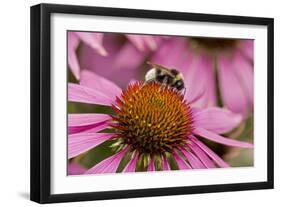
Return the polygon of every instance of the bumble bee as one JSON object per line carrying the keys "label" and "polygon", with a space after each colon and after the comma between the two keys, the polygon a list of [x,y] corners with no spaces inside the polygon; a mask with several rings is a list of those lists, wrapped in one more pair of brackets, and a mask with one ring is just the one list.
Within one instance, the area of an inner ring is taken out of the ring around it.
{"label": "bumble bee", "polygon": [[152,70],[151,68],[146,74],[145,77],[145,81],[146,83],[155,81],[164,85],[167,85],[180,91],[183,89],[185,89],[183,76],[180,72],[175,69],[166,68],[166,67],[157,64],[153,64],[149,62],[147,63],[152,66]]}

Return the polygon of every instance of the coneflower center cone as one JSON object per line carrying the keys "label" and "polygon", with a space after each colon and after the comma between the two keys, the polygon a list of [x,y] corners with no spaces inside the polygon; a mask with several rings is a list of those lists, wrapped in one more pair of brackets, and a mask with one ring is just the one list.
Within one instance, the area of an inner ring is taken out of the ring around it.
{"label": "coneflower center cone", "polygon": [[188,136],[192,131],[192,113],[189,104],[184,99],[182,93],[168,86],[164,86],[155,82],[148,83],[138,82],[130,85],[123,91],[121,97],[116,99],[116,105],[112,106],[116,113],[113,117],[114,122],[111,126],[117,130],[117,138],[122,145],[129,145],[131,149],[139,152],[140,154],[161,155],[167,152],[171,152],[175,149],[188,146]]}
{"label": "coneflower center cone", "polygon": [[219,38],[191,38],[191,44],[194,48],[204,52],[212,54],[214,53],[231,51],[236,48],[239,41],[233,39]]}

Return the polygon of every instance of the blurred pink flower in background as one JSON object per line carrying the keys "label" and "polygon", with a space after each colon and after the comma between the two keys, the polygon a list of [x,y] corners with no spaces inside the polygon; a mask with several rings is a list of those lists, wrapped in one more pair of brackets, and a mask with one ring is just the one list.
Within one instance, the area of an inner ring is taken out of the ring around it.
{"label": "blurred pink flower in background", "polygon": [[80,78],[80,73],[82,69],[91,70],[98,74],[115,81],[121,86],[128,82],[129,79],[133,78],[137,78],[138,70],[148,54],[155,50],[161,38],[148,35],[126,35],[107,33],[77,32],[68,32],[68,63],[69,67],[78,81]]}
{"label": "blurred pink flower in background", "polygon": [[224,106],[234,112],[243,114],[245,118],[252,111],[253,101],[253,40],[224,39],[214,38],[216,39],[206,38],[194,38],[172,37],[162,41],[161,44],[152,56],[150,61],[156,64],[160,64],[166,67],[175,68],[182,72],[186,82],[187,97],[194,97],[194,93],[198,93],[199,90],[204,91],[202,97],[196,101],[195,105],[199,107],[205,107],[217,105],[218,91],[219,91]]}
{"label": "blurred pink flower in background", "polygon": [[74,76],[78,79],[80,78],[80,64],[77,55],[77,50],[79,45],[82,42],[92,48],[92,50],[102,56],[106,56],[107,54],[102,42],[103,40],[103,35],[102,33],[82,32],[68,32],[68,65],[70,68]]}
{"label": "blurred pink flower in background", "polygon": [[[136,82],[132,83],[124,90],[111,81],[89,71],[83,70],[80,74],[80,84],[69,83],[68,88],[68,101],[92,104],[102,105],[110,107],[115,111],[115,115],[90,113],[84,114],[69,114],[68,117],[68,158],[71,159],[94,148],[107,140],[114,140],[115,154],[103,160],[85,172],[86,174],[103,173],[112,173],[116,172],[119,165],[124,156],[131,155],[122,172],[131,172],[136,171],[137,163],[142,159],[146,160],[146,171],[155,171],[157,166],[156,163],[160,163],[161,170],[172,170],[168,158],[172,157],[176,162],[179,169],[229,167],[225,161],[203,143],[199,140],[203,138],[231,147],[252,148],[253,144],[235,140],[219,135],[228,132],[238,126],[242,119],[241,115],[236,114],[224,109],[213,107],[205,109],[193,107],[192,102],[196,101],[196,97],[200,94],[200,90],[196,90],[192,92],[192,97],[187,100],[178,92],[168,87],[164,87],[155,83],[150,83],[143,86],[141,82]],[[113,129],[113,132],[100,132],[105,129]]]}

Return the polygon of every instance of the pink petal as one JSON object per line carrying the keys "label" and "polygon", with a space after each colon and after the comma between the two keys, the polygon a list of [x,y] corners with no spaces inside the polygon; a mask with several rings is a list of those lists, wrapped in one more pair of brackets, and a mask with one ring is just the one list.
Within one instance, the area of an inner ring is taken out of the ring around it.
{"label": "pink petal", "polygon": [[93,90],[98,91],[101,93],[106,94],[109,98],[113,98],[114,100],[116,96],[120,96],[120,95],[122,91],[120,87],[119,87],[114,83],[98,75],[93,72],[87,70],[83,70],[81,73],[81,77],[80,84],[87,87],[92,89]]}
{"label": "pink petal", "polygon": [[137,83],[138,81],[135,79],[131,79],[128,84],[128,85],[132,85]]}
{"label": "pink petal", "polygon": [[143,40],[146,46],[151,50],[155,50],[157,49],[157,45],[156,41],[153,36],[149,35],[144,35],[143,38]]}
{"label": "pink petal", "polygon": [[[190,65],[185,67],[188,68],[183,72],[186,88],[185,99],[189,101],[193,101],[192,106],[197,107],[204,107],[211,106],[215,105],[216,101],[215,86],[215,78],[213,72],[214,63],[213,62],[210,58],[204,56],[204,55],[199,56],[193,55],[195,56],[191,57],[192,60]],[[200,99],[197,98],[199,95]]]}
{"label": "pink petal", "polygon": [[95,133],[81,132],[83,133],[79,133],[68,135],[68,157],[69,159],[76,156],[93,148],[107,140],[114,136],[116,134],[106,133]]}
{"label": "pink petal", "polygon": [[67,35],[68,39],[68,47],[73,48],[71,49],[76,50],[79,44],[79,39],[75,33],[76,32],[69,32],[67,33],[68,37]]}
{"label": "pink petal", "polygon": [[74,76],[79,80],[80,76],[80,68],[78,60],[76,53],[76,50],[78,46],[79,42],[79,40],[77,36],[72,32],[68,32],[68,38],[67,42],[68,46],[68,63],[69,67],[71,70]]}
{"label": "pink petal", "polygon": [[223,144],[228,146],[244,148],[253,148],[253,144],[245,142],[239,141],[233,139],[227,138],[212,132],[202,128],[196,128],[192,131],[196,134],[202,137],[218,143]]}
{"label": "pink petal", "polygon": [[78,61],[78,59],[75,52],[74,51],[70,51],[69,49],[68,56],[68,64],[73,74],[78,81],[80,78],[80,67]]}
{"label": "pink petal", "polygon": [[159,48],[155,52],[150,60],[150,62],[154,63],[155,64],[159,64],[164,66],[168,68],[175,68],[181,72],[183,72],[187,69],[191,59],[190,58],[186,47],[185,40],[184,38],[175,37],[171,37],[171,38],[164,40],[161,44]]}
{"label": "pink petal", "polygon": [[162,166],[163,170],[167,171],[170,170],[170,166],[167,159],[168,158],[162,157]]}
{"label": "pink petal", "polygon": [[243,87],[243,90],[248,102],[249,107],[252,107],[253,103],[253,99],[254,91],[253,87],[254,87],[253,83],[254,79],[253,68],[252,64],[251,64],[247,61],[245,59],[240,53],[237,53],[234,57],[234,63],[235,73],[237,77],[241,82],[241,86]]}
{"label": "pink petal", "polygon": [[157,48],[157,43],[156,39],[152,36],[150,35],[126,35],[126,36],[133,45],[140,51],[144,51],[145,49],[154,50]]}
{"label": "pink petal", "polygon": [[202,162],[191,152],[183,149],[182,152],[185,156],[189,162],[192,168],[195,169],[199,169],[206,168]]}
{"label": "pink petal", "polygon": [[206,146],[204,144],[194,137],[193,136],[192,142],[196,144],[199,147],[219,165],[217,166],[224,167],[231,167],[223,160],[215,153]]}
{"label": "pink petal", "polygon": [[128,44],[131,47],[135,47],[128,41],[123,42],[119,40],[124,36],[120,35],[113,34],[107,33],[109,34],[104,34],[104,46],[108,52],[108,56],[102,56],[94,52],[91,48],[84,44],[83,43],[79,52],[79,60],[81,68],[92,71],[101,76],[113,82],[119,86],[125,88],[131,79],[139,79],[138,68],[139,70],[140,65],[139,61],[144,60],[148,52],[141,52],[136,49],[134,50],[138,52],[131,53],[127,61],[123,61],[117,60],[121,57],[126,55],[121,54],[127,52],[126,48]]}
{"label": "pink petal", "polygon": [[239,114],[235,114],[225,109],[214,107],[205,109],[193,114],[194,127],[198,127],[203,128],[220,134],[228,132],[236,127],[240,124],[242,120],[242,116]]}
{"label": "pink petal", "polygon": [[105,114],[85,113],[83,114],[68,114],[68,126],[79,126],[92,125],[90,124],[106,121],[111,119],[111,117],[109,115]]}
{"label": "pink petal", "polygon": [[194,153],[201,161],[203,165],[207,168],[215,168],[215,166],[212,160],[210,160],[210,159],[204,151],[195,144],[193,143],[191,143],[190,146],[190,148]]}
{"label": "pink petal", "polygon": [[137,70],[138,69],[137,67],[141,65],[144,61],[145,59],[145,55],[137,50],[132,44],[126,43],[128,44],[124,44],[122,48],[121,47],[118,53],[117,53],[113,63],[114,64],[116,68],[115,67],[116,72],[120,70],[124,70],[124,66],[125,68],[129,68],[133,70]]}
{"label": "pink petal", "polygon": [[107,55],[107,51],[105,49],[102,44],[103,35],[102,33],[84,32],[75,32],[80,39],[85,43],[91,47],[99,53],[100,55],[105,56]]}
{"label": "pink petal", "polygon": [[119,152],[95,165],[95,166],[91,168],[87,171],[86,170],[85,174],[90,174],[107,173],[115,173],[121,161],[125,154],[128,150],[128,148],[125,148]]}
{"label": "pink petal", "polygon": [[206,89],[205,98],[206,100],[207,98],[207,106],[213,106],[217,105],[216,85],[216,79],[214,71],[214,60],[208,59],[207,58],[205,68],[206,78],[205,91]]}
{"label": "pink petal", "polygon": [[138,154],[136,153],[134,153],[131,158],[129,162],[128,162],[126,166],[123,170],[123,172],[135,172],[136,168],[136,166],[138,159]]}
{"label": "pink petal", "polygon": [[180,170],[185,169],[191,169],[191,166],[182,159],[178,154],[174,153],[173,152],[173,156],[177,163],[178,167]]}
{"label": "pink petal", "polygon": [[194,95],[192,98],[188,97],[188,95],[185,95],[185,99],[189,101],[187,102],[192,106],[194,107],[195,103],[201,99],[204,98],[206,91],[207,91],[206,88],[202,88],[201,92],[198,92],[195,97]]}
{"label": "pink petal", "polygon": [[93,113],[89,114],[68,114],[68,133],[71,134],[80,132],[91,129],[95,129],[95,131],[90,131],[92,132],[96,132],[100,130],[105,129],[108,125],[107,121],[111,120],[111,117],[109,115],[103,114],[96,114]]}
{"label": "pink petal", "polygon": [[220,83],[220,88],[223,101],[224,105],[231,110],[236,113],[241,113],[245,115],[247,114],[248,106],[247,97],[245,93],[239,77],[237,77],[236,72],[236,68],[234,67],[235,63],[233,58],[229,58],[221,57],[222,58],[218,58],[218,75]]}
{"label": "pink petal", "polygon": [[68,175],[80,175],[82,174],[87,170],[79,164],[74,162],[69,162],[67,166],[68,169],[67,172]]}
{"label": "pink petal", "polygon": [[129,40],[130,41],[131,41],[133,45],[134,45],[141,51],[143,51],[145,48],[144,42],[142,38],[139,37],[139,35],[126,35]]}
{"label": "pink petal", "polygon": [[250,59],[251,60],[253,60],[254,56],[254,40],[241,40],[239,41],[241,48],[241,52],[246,55],[246,57]]}
{"label": "pink petal", "polygon": [[154,161],[151,157],[150,162],[148,166],[147,171],[155,171],[155,168]]}
{"label": "pink petal", "polygon": [[71,134],[80,133],[85,131],[90,132],[98,132],[107,128],[108,128],[108,124],[107,121],[103,121],[105,122],[101,122],[89,125],[82,126],[78,126],[68,127],[68,132],[69,136]]}
{"label": "pink petal", "polygon": [[97,90],[86,87],[78,84],[68,83],[68,101],[72,102],[76,102],[94,104],[105,105],[110,106],[115,103],[115,97],[111,97]]}

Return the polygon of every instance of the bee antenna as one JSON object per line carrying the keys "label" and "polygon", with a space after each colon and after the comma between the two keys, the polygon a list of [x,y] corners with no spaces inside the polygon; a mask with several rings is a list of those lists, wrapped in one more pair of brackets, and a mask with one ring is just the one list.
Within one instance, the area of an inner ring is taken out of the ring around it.
{"label": "bee antenna", "polygon": [[186,90],[186,88],[184,86],[183,96],[185,96]]}

